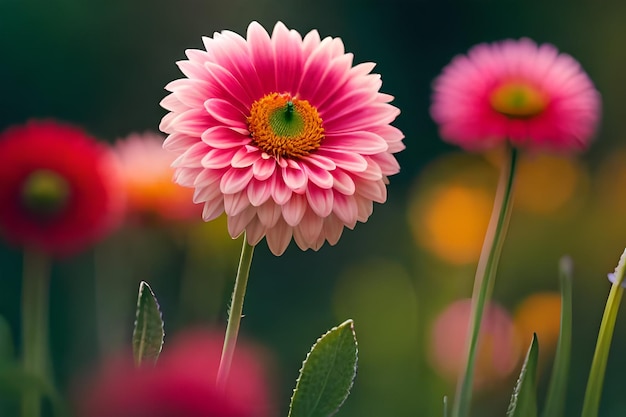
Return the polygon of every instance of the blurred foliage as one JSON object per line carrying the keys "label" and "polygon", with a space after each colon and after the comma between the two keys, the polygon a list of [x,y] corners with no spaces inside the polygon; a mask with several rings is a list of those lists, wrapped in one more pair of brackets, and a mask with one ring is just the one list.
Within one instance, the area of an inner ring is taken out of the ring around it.
{"label": "blurred foliage", "polygon": [[[451,264],[416,236],[425,232],[422,204],[435,204],[433,190],[448,188],[450,179],[459,178],[477,189],[471,197],[492,196],[496,179],[493,157],[467,156],[444,165],[435,163],[454,150],[438,139],[435,124],[429,119],[430,82],[450,59],[476,43],[526,35],[540,42],[549,42],[578,59],[603,95],[603,128],[591,152],[572,161],[555,161],[520,173],[517,199],[494,293],[496,300],[512,311],[523,299],[539,291],[554,291],[558,288],[557,265],[562,254],[570,254],[575,264],[572,366],[567,411],[579,410],[608,285],[606,277],[626,243],[626,193],[626,154],[621,143],[626,136],[622,102],[626,94],[626,57],[621,40],[626,36],[626,3],[577,0],[568,2],[463,0],[433,1],[277,1],[155,1],[0,0],[0,95],[3,99],[0,129],[33,117],[52,117],[82,125],[103,140],[112,141],[133,131],[156,130],[165,111],[157,104],[165,96],[164,85],[181,76],[174,62],[184,58],[184,49],[201,47],[201,37],[226,28],[242,33],[252,19],[270,28],[277,19],[302,32],[317,28],[323,36],[340,36],[357,62],[374,61],[383,77],[383,91],[394,95],[402,113],[395,125],[405,132],[407,149],[398,156],[403,171],[391,179],[388,204],[376,206],[371,220],[345,232],[337,246],[302,253],[293,244],[281,258],[274,257],[262,241],[255,253],[245,307],[242,333],[267,345],[275,353],[279,399],[285,416],[296,374],[313,337],[336,323],[352,317],[360,337],[360,369],[351,395],[339,414],[343,416],[379,415],[408,416],[441,414],[442,396],[454,394],[454,387],[438,376],[428,363],[427,342],[432,321],[451,301],[470,296],[475,265],[471,258]],[[212,223],[156,228],[129,227],[118,232],[93,251],[54,264],[51,295],[51,339],[56,380],[67,394],[77,373],[106,354],[130,344],[137,285],[147,279],[159,296],[167,334],[173,334],[192,322],[223,326],[240,246],[227,235],[222,218]],[[18,342],[21,254],[13,248],[0,246],[0,315],[6,318]],[[626,350],[623,322],[619,321],[608,368],[601,413],[620,416],[626,408],[621,382],[626,361],[618,352]],[[486,417],[504,415],[514,379],[477,394],[474,414]],[[481,222],[464,210],[461,217],[448,207],[455,242]],[[540,405],[546,380],[540,376]]]}

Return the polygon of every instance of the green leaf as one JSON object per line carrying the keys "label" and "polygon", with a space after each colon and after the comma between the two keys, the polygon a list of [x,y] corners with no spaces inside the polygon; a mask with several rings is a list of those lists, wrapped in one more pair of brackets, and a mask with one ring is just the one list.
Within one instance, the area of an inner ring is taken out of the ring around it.
{"label": "green leaf", "polygon": [[144,281],[140,282],[136,313],[136,318],[132,341],[134,357],[136,366],[140,366],[145,362],[150,362],[155,365],[162,348],[164,340],[164,326],[161,314],[157,300],[149,285]]}
{"label": "green leaf", "polygon": [[303,363],[291,401],[288,417],[327,417],[335,414],[348,396],[356,375],[358,347],[352,319],[347,321],[332,329],[318,339],[307,356]]}
{"label": "green leaf", "polygon": [[517,382],[513,393],[507,413],[507,417],[537,417],[536,383],[536,372],[538,357],[538,344],[536,334],[534,334]]}
{"label": "green leaf", "polygon": [[572,325],[572,284],[573,266],[570,257],[563,257],[560,261],[559,268],[561,296],[561,317],[559,337],[546,402],[543,413],[543,417],[561,417],[564,412],[569,365],[571,349]]}
{"label": "green leaf", "polygon": [[0,316],[0,363],[11,362],[15,360],[15,349],[11,329],[6,319],[2,316]]}

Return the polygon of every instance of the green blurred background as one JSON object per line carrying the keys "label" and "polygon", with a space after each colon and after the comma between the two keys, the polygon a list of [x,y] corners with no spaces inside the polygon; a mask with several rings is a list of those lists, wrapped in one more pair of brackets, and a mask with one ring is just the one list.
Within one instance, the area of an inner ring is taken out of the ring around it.
{"label": "green blurred background", "polygon": [[[529,170],[525,190],[515,209],[493,296],[512,313],[521,301],[535,292],[557,290],[557,263],[562,254],[571,254],[576,267],[574,295],[574,340],[567,415],[579,413],[603,306],[609,287],[605,274],[613,269],[626,242],[626,169],[624,108],[626,63],[626,3],[582,1],[358,1],[198,1],[0,0],[0,130],[33,117],[51,117],[78,124],[108,142],[136,131],[155,130],[165,112],[159,105],[166,83],[181,76],[174,62],[183,59],[185,48],[202,48],[201,37],[227,28],[242,34],[252,19],[270,29],[278,19],[302,33],[317,28],[322,36],[340,36],[357,62],[374,61],[383,79],[383,91],[394,95],[402,113],[394,124],[405,132],[407,149],[398,155],[403,171],[391,179],[388,203],[376,206],[370,221],[345,232],[336,247],[325,246],[318,252],[301,252],[293,243],[282,257],[273,256],[262,241],[255,253],[241,334],[266,346],[274,353],[278,398],[283,416],[303,357],[319,334],[349,317],[354,318],[360,345],[360,368],[353,392],[339,416],[440,416],[442,396],[454,394],[454,385],[439,376],[428,362],[431,322],[450,302],[470,295],[476,260],[451,260],[430,246],[425,214],[438,189],[452,184],[492,195],[498,171],[480,156],[458,156],[458,150],[441,142],[428,113],[432,81],[455,54],[464,53],[475,43],[527,36],[539,42],[549,42],[578,59],[603,95],[603,120],[598,139],[588,154],[565,163],[566,169]],[[225,325],[226,306],[236,269],[239,243],[230,241],[220,220],[211,225],[194,225],[195,231],[148,228],[122,230],[90,252],[54,265],[51,295],[51,339],[56,379],[66,391],[76,374],[130,339],[138,280],[150,281],[163,307],[168,336],[191,324]],[[0,244],[0,315],[7,318],[16,337],[19,333],[20,252]],[[619,319],[608,367],[601,416],[626,415],[622,384],[626,363],[621,353],[626,347],[625,323]],[[476,416],[504,415],[514,377],[482,390],[476,397]],[[460,224],[450,235],[462,235],[466,222],[481,224],[481,214],[457,208],[449,222]],[[542,201],[565,189],[569,190],[549,208],[532,208],[532,201]]]}

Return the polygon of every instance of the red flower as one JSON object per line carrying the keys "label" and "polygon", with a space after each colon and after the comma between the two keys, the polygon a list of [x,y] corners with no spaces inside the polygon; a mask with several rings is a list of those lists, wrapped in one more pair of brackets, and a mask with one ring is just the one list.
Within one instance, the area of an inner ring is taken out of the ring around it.
{"label": "red flower", "polygon": [[81,250],[103,236],[120,222],[123,211],[123,194],[119,192],[121,185],[116,160],[111,151],[78,128],[52,121],[32,121],[23,125],[11,127],[0,134],[0,234],[14,244],[43,251],[55,255],[68,255]]}
{"label": "red flower", "polygon": [[259,352],[242,343],[238,344],[227,387],[224,391],[218,390],[215,383],[221,352],[223,336],[221,332],[191,331],[179,336],[172,342],[168,341],[156,367],[134,368],[131,358],[126,357],[105,363],[96,379],[78,396],[77,417],[272,417],[275,411],[271,405],[268,384]]}

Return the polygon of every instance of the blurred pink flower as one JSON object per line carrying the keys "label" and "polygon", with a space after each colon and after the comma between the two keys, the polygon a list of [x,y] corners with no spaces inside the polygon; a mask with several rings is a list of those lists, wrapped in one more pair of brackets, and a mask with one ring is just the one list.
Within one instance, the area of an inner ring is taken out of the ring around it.
{"label": "blurred pink flower", "polygon": [[467,150],[486,150],[508,141],[516,147],[562,151],[579,151],[587,148],[598,124],[601,106],[600,95],[577,61],[567,54],[560,54],[554,46],[549,44],[538,45],[530,39],[523,38],[519,40],[506,40],[501,42],[474,46],[466,55],[456,56],[435,81],[431,115],[439,125],[442,138]]}
{"label": "blurred pink flower", "polygon": [[80,128],[50,120],[32,120],[23,125],[13,126],[0,133],[0,234],[14,244],[58,256],[68,256],[80,251],[104,236],[121,223],[124,207],[124,203],[120,173],[114,155],[108,146],[98,142]]}
{"label": "blurred pink flower", "polygon": [[115,143],[114,149],[121,163],[123,178],[126,188],[128,200],[127,209],[130,218],[141,222],[200,220],[201,208],[192,202],[193,191],[179,186],[172,181],[173,174],[171,164],[175,158],[172,153],[165,151],[162,146],[165,137],[158,133],[146,132],[142,134],[135,133]]}
{"label": "blurred pink flower", "polygon": [[156,367],[135,368],[131,357],[126,356],[105,362],[96,376],[90,381],[82,382],[76,393],[76,417],[273,417],[275,413],[270,386],[263,363],[266,358],[258,349],[244,343],[238,345],[228,383],[224,391],[218,390],[215,383],[222,347],[223,333],[196,330],[183,333],[171,341],[167,340]]}
{"label": "blurred pink flower", "polygon": [[[521,350],[520,339],[513,321],[508,312],[494,302],[485,308],[480,333],[475,368],[474,384],[476,388],[480,388],[507,377],[515,368],[520,358]],[[450,304],[435,320],[432,327],[430,346],[430,362],[434,369],[443,377],[453,383],[463,371],[466,354],[466,342],[470,319],[471,299],[463,299]]]}
{"label": "blurred pink flower", "polygon": [[341,39],[328,37],[322,40],[315,29],[304,37],[279,22],[270,36],[260,24],[253,22],[249,25],[246,39],[230,31],[215,33],[213,38],[203,38],[206,50],[187,50],[188,60],[179,62],[180,69],[188,77],[171,82],[165,89],[172,92],[160,104],[171,112],[163,118],[160,128],[169,135],[163,147],[177,154],[175,180],[181,185],[195,188],[194,201],[204,203],[203,219],[209,221],[226,211],[229,233],[235,238],[245,230],[249,244],[255,245],[265,236],[273,254],[282,255],[292,238],[302,250],[320,248],[326,240],[332,245],[338,242],[344,227],[354,228],[357,222],[365,222],[372,213],[374,202],[383,203],[386,199],[387,177],[399,171],[399,165],[392,154],[403,149],[403,133],[390,125],[400,112],[390,103],[394,97],[378,92],[382,84],[379,75],[371,73],[374,63],[364,63],[352,67],[353,54],[345,53]]}

